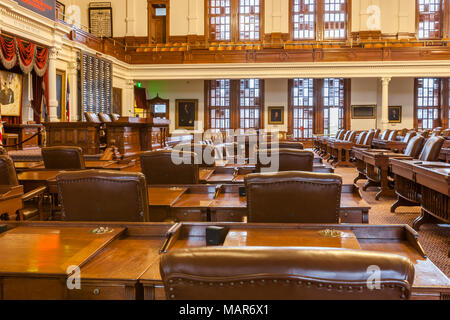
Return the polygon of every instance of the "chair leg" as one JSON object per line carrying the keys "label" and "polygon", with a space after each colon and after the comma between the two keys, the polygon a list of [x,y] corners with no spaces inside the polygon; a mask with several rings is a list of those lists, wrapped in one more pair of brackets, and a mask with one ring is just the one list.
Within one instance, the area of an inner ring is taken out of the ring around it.
{"label": "chair leg", "polygon": [[413,225],[414,226],[412,226],[414,230],[419,231],[421,225],[430,221],[432,216],[429,213],[422,209],[421,212],[420,216],[414,220]]}
{"label": "chair leg", "polygon": [[395,211],[398,207],[403,206],[411,207],[415,206],[419,206],[419,204],[417,203],[412,202],[398,195],[397,196],[397,201],[392,205],[390,211],[392,212],[390,213],[395,213]]}

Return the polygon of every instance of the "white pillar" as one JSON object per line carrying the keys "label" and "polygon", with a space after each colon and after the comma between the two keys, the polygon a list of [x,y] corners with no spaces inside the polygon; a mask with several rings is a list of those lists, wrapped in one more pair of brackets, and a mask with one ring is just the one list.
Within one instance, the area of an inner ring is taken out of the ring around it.
{"label": "white pillar", "polygon": [[57,48],[53,47],[49,49],[48,79],[49,81],[49,88],[45,88],[49,91],[49,118],[50,122],[58,122],[57,113],[57,107],[58,105],[56,87],[56,63],[58,52]]}
{"label": "white pillar", "polygon": [[78,110],[77,89],[78,91],[77,84],[77,78],[78,64],[75,60],[75,62],[71,62],[69,65],[68,72],[69,85],[70,93],[70,122],[74,122],[78,120]]}
{"label": "white pillar", "polygon": [[123,90],[123,96],[122,115],[125,116],[134,116],[134,81],[132,80],[127,80],[125,87]]}
{"label": "white pillar", "polygon": [[391,80],[391,77],[383,77],[382,79],[381,77],[382,85],[382,118],[381,120],[382,124],[382,128],[383,130],[388,128],[389,123],[388,116],[389,96],[389,84]]}

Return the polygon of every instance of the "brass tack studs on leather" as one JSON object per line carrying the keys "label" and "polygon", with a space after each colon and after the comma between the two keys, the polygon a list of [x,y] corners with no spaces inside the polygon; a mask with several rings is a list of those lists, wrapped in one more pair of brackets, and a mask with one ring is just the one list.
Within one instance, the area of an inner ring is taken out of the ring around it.
{"label": "brass tack studs on leather", "polygon": [[218,284],[221,286],[223,286],[223,283]]}
{"label": "brass tack studs on leather", "polygon": [[320,288],[323,287],[323,284],[319,283],[318,285]]}
{"label": "brass tack studs on leather", "polygon": [[172,278],[170,281],[169,279],[169,283],[173,283],[173,282]]}
{"label": "brass tack studs on leather", "polygon": [[340,289],[338,290],[342,290],[343,288],[343,286],[341,284],[338,288]]}
{"label": "brass tack studs on leather", "polygon": [[273,283],[277,283],[277,280],[275,278],[273,281],[272,279]]}
{"label": "brass tack studs on leather", "polygon": [[213,283],[211,282],[210,281],[209,286],[213,286]]}
{"label": "brass tack studs on leather", "polygon": [[242,281],[240,281],[240,284],[243,285],[245,283]]}
{"label": "brass tack studs on leather", "polygon": [[172,299],[176,298],[174,297],[176,296],[172,294],[170,297]]}
{"label": "brass tack studs on leather", "polygon": [[234,282],[232,282],[231,281],[230,286],[234,286]]}
{"label": "brass tack studs on leather", "polygon": [[311,286],[311,282],[307,282],[307,285],[310,286]]}
{"label": "brass tack studs on leather", "polygon": [[173,291],[175,289],[171,287],[171,288],[168,289],[171,291]]}
{"label": "brass tack studs on leather", "polygon": [[297,281],[297,284],[300,285],[302,284],[302,281]]}
{"label": "brass tack studs on leather", "polygon": [[251,280],[250,283],[253,284],[254,284],[254,280]]}
{"label": "brass tack studs on leather", "polygon": [[265,280],[263,279],[262,278],[261,283],[265,283]]}
{"label": "brass tack studs on leather", "polygon": [[287,280],[285,281],[287,285],[288,284],[290,283],[290,280]]}
{"label": "brass tack studs on leather", "polygon": [[350,285],[348,288],[349,292],[350,291],[353,289]]}
{"label": "brass tack studs on leather", "polygon": [[332,285],[328,285],[328,289],[332,289]]}

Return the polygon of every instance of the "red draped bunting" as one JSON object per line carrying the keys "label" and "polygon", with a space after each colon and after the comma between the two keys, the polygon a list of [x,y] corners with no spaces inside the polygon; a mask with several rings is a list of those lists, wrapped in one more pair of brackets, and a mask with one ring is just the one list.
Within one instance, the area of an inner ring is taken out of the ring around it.
{"label": "red draped bunting", "polygon": [[40,47],[33,43],[26,42],[18,38],[11,38],[0,35],[0,59],[5,68],[9,70],[18,64],[24,73],[29,73],[34,69],[37,75],[41,77],[45,74],[48,64],[48,48]]}

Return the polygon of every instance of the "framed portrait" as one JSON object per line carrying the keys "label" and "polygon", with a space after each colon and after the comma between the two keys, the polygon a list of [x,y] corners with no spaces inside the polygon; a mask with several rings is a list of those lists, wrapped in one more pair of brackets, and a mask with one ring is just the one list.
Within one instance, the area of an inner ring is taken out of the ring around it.
{"label": "framed portrait", "polygon": [[376,105],[352,105],[351,108],[351,113],[352,119],[376,119]]}
{"label": "framed portrait", "polygon": [[284,123],[284,107],[282,106],[277,106],[275,107],[269,107],[268,110],[269,117],[268,122],[268,124],[279,125],[283,125]]}
{"label": "framed portrait", "polygon": [[0,71],[0,114],[3,116],[20,116],[22,107],[22,92],[23,88],[22,84],[23,78],[22,74],[8,72],[6,71]]}
{"label": "framed portrait", "polygon": [[402,119],[402,107],[400,106],[389,106],[388,109],[388,122],[391,123],[401,123]]}
{"label": "framed portrait", "polygon": [[180,129],[195,130],[195,123],[198,119],[198,99],[177,99],[176,102],[176,111],[175,109],[176,116],[175,129]]}

